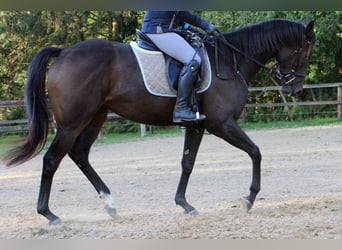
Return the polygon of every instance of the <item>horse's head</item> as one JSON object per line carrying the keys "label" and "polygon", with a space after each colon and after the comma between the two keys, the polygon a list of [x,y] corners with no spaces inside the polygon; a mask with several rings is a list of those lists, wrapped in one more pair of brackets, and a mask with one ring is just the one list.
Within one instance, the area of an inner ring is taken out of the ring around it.
{"label": "horse's head", "polygon": [[279,50],[276,57],[279,67],[276,71],[276,76],[281,80],[282,86],[282,91],[286,94],[293,96],[301,94],[303,90],[303,85],[306,75],[307,70],[309,65],[309,61],[311,57],[315,41],[314,26],[314,22],[312,21],[306,26],[305,31],[305,36],[304,43],[298,44],[298,48],[289,47],[285,47]]}

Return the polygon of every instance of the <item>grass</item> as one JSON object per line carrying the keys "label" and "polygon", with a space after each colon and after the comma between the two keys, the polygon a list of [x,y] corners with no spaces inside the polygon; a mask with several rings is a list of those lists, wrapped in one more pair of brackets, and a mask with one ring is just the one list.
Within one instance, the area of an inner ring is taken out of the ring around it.
{"label": "grass", "polygon": [[5,152],[11,148],[11,145],[14,145],[15,142],[19,140],[24,138],[23,136],[17,135],[10,135],[6,136],[0,137],[0,156],[2,156]]}
{"label": "grass", "polygon": [[[101,140],[96,140],[95,145],[99,145],[115,143],[121,143],[130,141],[147,140],[153,137],[161,137],[178,136],[183,134],[182,130],[177,126],[163,128],[157,127],[154,128],[153,135],[151,135],[148,130],[145,137],[141,137],[140,131],[127,133],[101,134]],[[317,118],[313,119],[309,119],[298,121],[280,121],[265,123],[245,123],[239,122],[242,129],[247,131],[250,130],[257,130],[279,128],[290,128],[294,127],[315,126],[329,125],[338,124],[342,124],[342,119],[338,118]],[[22,135],[10,135],[0,137],[0,156],[10,149],[14,141],[23,139],[26,137]],[[52,141],[53,135],[50,135],[47,145]]]}
{"label": "grass", "polygon": [[[119,133],[105,134],[101,134],[101,139],[95,141],[94,145],[101,145],[115,143],[121,143],[130,141],[147,140],[152,137],[156,137],[175,136],[183,134],[181,130],[178,126],[171,126],[173,127],[159,128],[160,127],[155,128],[152,135],[147,129],[145,137],[141,137],[140,131],[127,133]],[[8,135],[6,136],[0,136],[0,157],[11,148],[17,144],[17,142],[22,142],[26,137],[26,135]],[[48,146],[55,136],[50,134],[47,143]]]}
{"label": "grass", "polygon": [[101,139],[96,141],[95,145],[107,144],[112,143],[121,143],[129,141],[146,140],[147,140],[152,137],[156,137],[175,136],[179,135],[182,133],[181,129],[177,126],[171,126],[173,127],[160,128],[154,129],[153,134],[150,133],[147,128],[146,137],[142,137],[140,131],[128,133],[121,133],[105,134],[101,135]]}
{"label": "grass", "polygon": [[241,128],[245,130],[252,130],[250,129],[257,130],[263,129],[282,128],[304,127],[306,126],[321,126],[325,125],[342,124],[342,119],[340,118],[317,118],[313,119],[307,119],[299,121],[279,121],[264,123],[240,123]]}

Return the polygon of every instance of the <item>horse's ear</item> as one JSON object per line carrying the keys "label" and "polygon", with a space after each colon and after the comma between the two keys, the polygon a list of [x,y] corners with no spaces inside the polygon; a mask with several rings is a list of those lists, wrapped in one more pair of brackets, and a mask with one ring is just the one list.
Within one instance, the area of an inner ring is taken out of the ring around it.
{"label": "horse's ear", "polygon": [[311,21],[306,27],[306,34],[307,40],[309,40],[310,41],[314,34],[314,21]]}

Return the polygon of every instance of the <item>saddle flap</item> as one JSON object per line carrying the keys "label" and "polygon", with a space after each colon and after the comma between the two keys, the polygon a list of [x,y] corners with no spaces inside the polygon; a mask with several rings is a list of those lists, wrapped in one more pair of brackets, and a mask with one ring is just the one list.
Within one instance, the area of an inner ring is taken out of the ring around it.
{"label": "saddle flap", "polygon": [[166,67],[166,75],[171,88],[175,90],[178,90],[178,80],[181,70],[183,66],[181,63],[175,60],[168,56],[165,57]]}

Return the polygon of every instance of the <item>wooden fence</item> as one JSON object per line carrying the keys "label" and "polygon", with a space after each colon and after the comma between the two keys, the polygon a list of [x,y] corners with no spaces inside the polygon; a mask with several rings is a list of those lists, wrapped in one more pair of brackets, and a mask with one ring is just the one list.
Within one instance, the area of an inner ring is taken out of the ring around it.
{"label": "wooden fence", "polygon": [[[339,83],[329,83],[313,84],[303,85],[303,89],[310,89],[333,88],[337,89],[337,100],[321,101],[312,101],[298,102],[292,97],[292,102],[288,102],[282,94],[282,102],[278,103],[258,103],[246,104],[246,108],[266,107],[270,108],[275,107],[283,107],[287,108],[289,118],[292,120],[292,114],[288,107],[293,106],[315,106],[322,105],[320,106],[329,105],[337,105],[337,117],[340,118],[342,117],[342,83],[338,82]],[[253,87],[249,88],[249,92],[253,92],[258,91],[258,92],[273,91],[277,91],[281,93],[281,86],[271,86],[269,87]],[[242,115],[244,121],[248,120],[247,119],[245,110]]]}
{"label": "wooden fence", "polygon": [[[283,102],[279,103],[254,103],[246,104],[246,108],[267,107],[278,107],[301,106],[326,105],[337,105],[337,117],[340,118],[342,117],[342,83],[323,83],[319,84],[303,85],[304,89],[332,88],[337,88],[337,100],[321,101],[316,101],[296,102],[293,97],[292,102],[288,102],[284,97]],[[23,132],[27,131],[27,119],[21,119],[19,120],[0,120],[0,134],[7,133]],[[11,108],[24,107],[24,101],[0,101],[0,108]],[[250,92],[260,91],[258,92],[271,91],[280,91],[282,87],[278,86],[271,86],[267,87],[253,87],[249,88]],[[111,120],[120,119],[118,115],[111,113],[108,117],[107,121]],[[146,127],[143,123],[140,126],[142,136],[145,136],[146,132]],[[246,120],[246,112],[242,115]],[[149,127],[151,132],[154,128]],[[288,115],[291,116],[290,110]]]}

